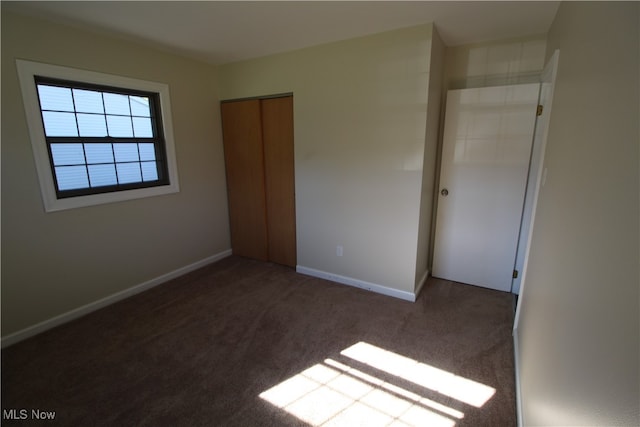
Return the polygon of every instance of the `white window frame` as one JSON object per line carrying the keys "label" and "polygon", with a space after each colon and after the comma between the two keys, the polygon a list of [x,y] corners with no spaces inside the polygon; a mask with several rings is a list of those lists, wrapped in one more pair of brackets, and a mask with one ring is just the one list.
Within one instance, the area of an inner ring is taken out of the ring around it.
{"label": "white window frame", "polygon": [[[23,60],[16,60],[17,67],[31,143],[45,211],[50,212],[116,202],[169,194],[179,192],[179,186],[171,112],[169,89],[167,84],[84,70]],[[164,137],[169,184],[159,186],[64,198],[57,198],[52,170],[46,143],[37,90],[34,77],[40,76],[95,84],[158,93],[160,100],[161,118]]]}

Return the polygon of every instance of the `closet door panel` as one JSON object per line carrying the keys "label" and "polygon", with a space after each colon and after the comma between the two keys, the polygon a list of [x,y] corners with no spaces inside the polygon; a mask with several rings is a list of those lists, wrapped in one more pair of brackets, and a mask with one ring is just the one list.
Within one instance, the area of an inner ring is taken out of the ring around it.
{"label": "closet door panel", "polygon": [[265,184],[268,239],[268,254],[269,260],[277,263],[294,267],[296,266],[296,233],[294,169],[293,97],[289,96],[262,100],[262,130],[264,145]]}
{"label": "closet door panel", "polygon": [[231,235],[233,254],[266,261],[268,257],[268,250],[266,216],[265,178],[260,101],[255,100],[222,103],[221,107],[229,209]]}

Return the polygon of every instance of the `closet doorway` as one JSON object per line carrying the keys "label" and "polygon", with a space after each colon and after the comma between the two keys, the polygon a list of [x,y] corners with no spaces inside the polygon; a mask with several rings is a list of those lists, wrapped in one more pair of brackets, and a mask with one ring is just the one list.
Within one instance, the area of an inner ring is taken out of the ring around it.
{"label": "closet doorway", "polygon": [[232,248],[234,254],[264,261],[269,261],[293,267],[296,267],[296,233],[293,116],[293,95],[288,94],[259,98],[222,101],[221,108]]}

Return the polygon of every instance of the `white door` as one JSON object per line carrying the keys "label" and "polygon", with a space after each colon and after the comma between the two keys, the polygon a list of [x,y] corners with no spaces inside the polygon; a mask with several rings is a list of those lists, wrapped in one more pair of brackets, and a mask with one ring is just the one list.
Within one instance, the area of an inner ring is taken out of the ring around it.
{"label": "white door", "polygon": [[527,179],[539,93],[539,83],[522,85],[454,90],[448,91],[439,189],[433,267],[433,276],[441,278],[510,292]]}

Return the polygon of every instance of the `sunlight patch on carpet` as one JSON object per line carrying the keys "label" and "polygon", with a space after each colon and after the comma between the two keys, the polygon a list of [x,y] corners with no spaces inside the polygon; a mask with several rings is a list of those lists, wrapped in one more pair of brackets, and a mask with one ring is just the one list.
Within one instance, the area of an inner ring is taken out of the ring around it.
{"label": "sunlight patch on carpet", "polygon": [[454,427],[457,420],[464,418],[464,412],[424,396],[430,393],[456,399],[460,404],[481,407],[494,395],[496,389],[366,343],[360,342],[342,351],[340,361],[329,358],[313,366],[261,393],[260,397],[279,408],[314,426],[410,426]]}
{"label": "sunlight patch on carpet", "polygon": [[479,408],[483,406],[497,391],[493,388],[454,374],[380,348],[364,342],[360,342],[342,351],[341,354],[365,364],[421,386]]}

